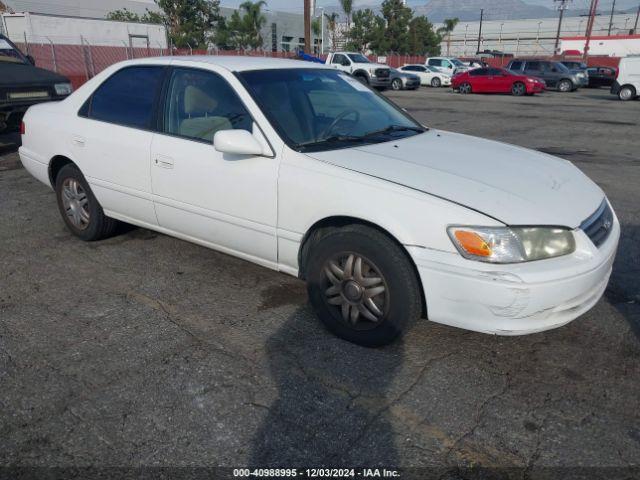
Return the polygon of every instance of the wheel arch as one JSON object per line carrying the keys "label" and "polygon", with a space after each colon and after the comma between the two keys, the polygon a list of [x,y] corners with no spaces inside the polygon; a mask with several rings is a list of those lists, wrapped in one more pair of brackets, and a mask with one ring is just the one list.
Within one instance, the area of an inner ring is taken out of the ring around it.
{"label": "wheel arch", "polygon": [[54,155],[49,162],[48,173],[49,179],[52,187],[55,189],[55,185],[57,176],[61,169],[67,164],[71,164],[77,167],[77,164],[73,160],[68,157],[64,155]]}
{"label": "wheel arch", "polygon": [[371,221],[352,216],[344,215],[337,215],[323,218],[317,221],[306,231],[301,240],[298,252],[298,275],[300,279],[305,280],[306,276],[305,268],[307,259],[313,242],[322,238],[322,232],[328,229],[345,227],[347,225],[358,224],[368,227],[381,233],[387,237],[399,247],[406,256],[410,263],[416,276],[420,289],[422,313],[426,318],[427,310],[426,300],[422,280],[418,271],[416,264],[404,245],[387,229]]}
{"label": "wheel arch", "polygon": [[368,81],[369,79],[369,73],[362,69],[358,69],[351,74],[355,77],[361,76],[359,77],[366,77]]}

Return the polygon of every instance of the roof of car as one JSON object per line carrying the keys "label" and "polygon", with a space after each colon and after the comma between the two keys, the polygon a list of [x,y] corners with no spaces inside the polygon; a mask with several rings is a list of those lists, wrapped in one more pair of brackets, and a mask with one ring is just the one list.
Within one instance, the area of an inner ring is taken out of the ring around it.
{"label": "roof of car", "polygon": [[265,57],[212,55],[196,55],[192,56],[183,56],[155,57],[142,59],[128,63],[138,63],[142,64],[155,63],[164,63],[185,62],[215,65],[231,71],[246,71],[251,70],[274,69],[311,68],[329,68],[322,64],[292,59],[269,58]]}

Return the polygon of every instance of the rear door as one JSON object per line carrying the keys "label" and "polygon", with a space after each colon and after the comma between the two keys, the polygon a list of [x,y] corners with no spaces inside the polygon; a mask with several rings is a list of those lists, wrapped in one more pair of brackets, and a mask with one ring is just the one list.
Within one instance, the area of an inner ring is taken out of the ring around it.
{"label": "rear door", "polygon": [[73,153],[99,202],[107,213],[113,212],[150,225],[157,224],[152,198],[150,171],[150,148],[155,126],[155,115],[160,91],[166,67],[146,65],[126,67],[116,72],[99,86],[82,108],[77,119],[72,122],[70,143]]}

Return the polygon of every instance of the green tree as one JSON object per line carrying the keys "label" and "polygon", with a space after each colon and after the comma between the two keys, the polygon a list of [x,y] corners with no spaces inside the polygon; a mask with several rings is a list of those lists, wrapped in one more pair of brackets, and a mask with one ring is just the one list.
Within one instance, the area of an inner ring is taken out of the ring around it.
{"label": "green tree", "polygon": [[346,17],[346,23],[344,33],[344,35],[348,42],[350,36],[351,18],[353,11],[353,0],[340,0],[341,9],[344,13]]}
{"label": "green tree", "polygon": [[348,49],[360,51],[371,50],[377,53],[381,52],[381,47],[383,47],[384,39],[385,23],[383,19],[375,14],[371,9],[367,9],[359,10],[353,13],[353,25],[349,35]]}
{"label": "green tree", "polygon": [[161,17],[168,30],[170,38],[175,46],[179,47],[206,48],[213,38],[214,32],[220,21],[219,0],[154,0],[162,12]]}
{"label": "green tree", "polygon": [[408,53],[414,55],[421,55],[436,56],[440,54],[440,50],[441,36],[433,30],[433,26],[425,16],[420,16],[412,19],[409,25],[408,44]]}
{"label": "green tree", "polygon": [[259,49],[263,47],[264,42],[261,31],[267,21],[265,16],[262,12],[262,7],[266,5],[266,1],[262,0],[254,2],[248,0],[240,5],[240,9],[245,11],[242,21],[242,30],[248,47],[255,49]]}
{"label": "green tree", "polygon": [[440,35],[446,35],[447,41],[447,55],[449,55],[450,49],[451,38],[451,34],[459,22],[459,20],[457,17],[452,19],[445,19],[443,23],[445,24],[436,31]]}
{"label": "green tree", "polygon": [[333,51],[337,50],[337,40],[338,42],[337,33],[337,21],[339,16],[335,11],[330,14],[324,13],[327,23],[327,28],[330,34],[331,40],[331,48]]}
{"label": "green tree", "polygon": [[322,24],[321,19],[316,17],[312,20],[311,25],[311,29],[313,37],[317,40],[312,42],[314,45],[314,53],[319,53],[322,48],[321,44],[322,34]]}
{"label": "green tree", "polygon": [[409,53],[409,45],[408,38],[409,24],[413,16],[412,10],[404,4],[402,0],[385,0],[382,4],[382,14],[386,23],[385,38],[385,45],[390,53],[392,52],[402,54]]}
{"label": "green tree", "polygon": [[263,47],[264,41],[261,31],[266,23],[266,18],[262,12],[262,7],[267,3],[261,0],[256,2],[246,1],[240,5],[239,10],[235,10],[229,19],[222,18],[218,23],[218,27],[214,39],[217,46],[222,49],[244,50],[245,49],[259,49]]}
{"label": "green tree", "polygon": [[109,20],[129,22],[135,22],[148,23],[161,24],[163,23],[162,14],[158,12],[154,12],[147,10],[145,14],[141,16],[138,14],[129,10],[125,7],[108,13],[106,18]]}

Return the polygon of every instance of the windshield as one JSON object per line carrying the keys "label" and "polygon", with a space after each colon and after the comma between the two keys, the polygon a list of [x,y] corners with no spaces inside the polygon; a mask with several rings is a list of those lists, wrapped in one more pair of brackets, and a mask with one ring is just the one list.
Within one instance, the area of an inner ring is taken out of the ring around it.
{"label": "windshield", "polygon": [[390,141],[421,133],[426,130],[401,110],[354,78],[340,71],[325,69],[274,69],[242,72],[238,74],[271,123],[288,145],[298,151],[320,151],[343,148],[350,146]]}
{"label": "windshield", "polygon": [[20,52],[15,49],[6,39],[0,38],[0,62],[25,63],[24,59]]}
{"label": "windshield", "polygon": [[358,63],[371,63],[369,62],[368,58],[361,54],[348,54],[348,56],[353,62]]}
{"label": "windshield", "polygon": [[564,73],[571,71],[566,66],[559,62],[555,62],[552,64],[562,72],[566,72]]}

